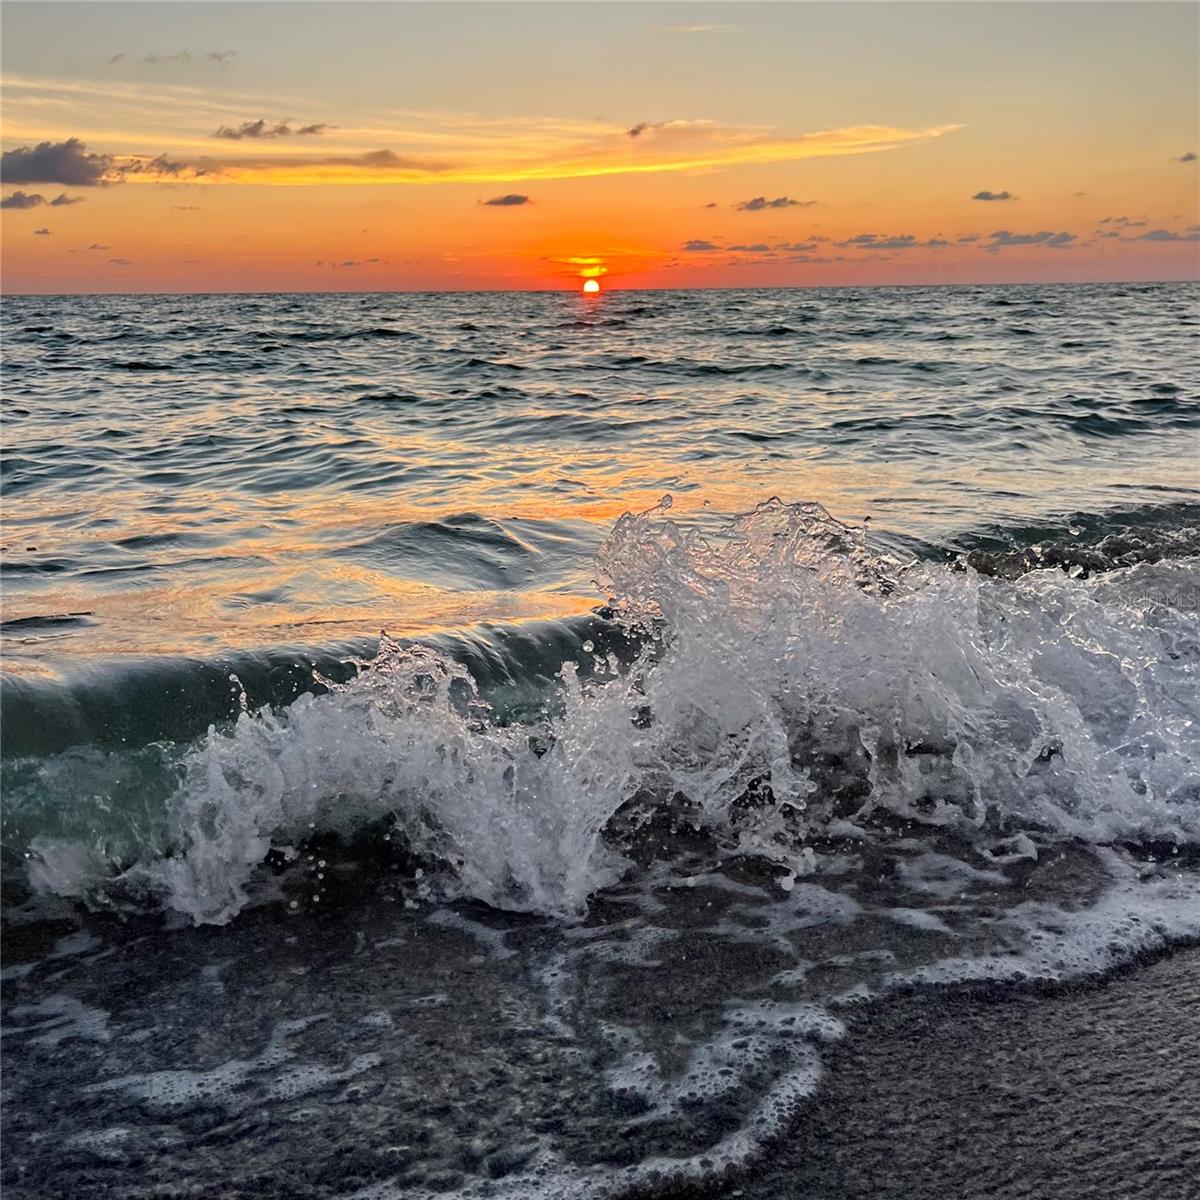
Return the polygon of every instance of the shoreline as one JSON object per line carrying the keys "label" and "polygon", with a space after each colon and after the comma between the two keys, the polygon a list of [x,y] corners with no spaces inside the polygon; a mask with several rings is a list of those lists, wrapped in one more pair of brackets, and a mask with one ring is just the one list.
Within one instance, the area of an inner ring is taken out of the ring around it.
{"label": "shoreline", "polygon": [[1200,945],[1178,946],[1100,979],[1045,986],[920,989],[872,1004],[825,1055],[826,1072],[812,1102],[797,1119],[791,1135],[770,1149],[764,1164],[718,1190],[680,1192],[680,1196],[718,1195],[723,1200],[858,1200],[936,1200],[999,1197],[1093,1200],[1098,1197],[1195,1200],[1195,1164],[1200,1161],[1200,1027],[1193,1016],[1200,1001]]}

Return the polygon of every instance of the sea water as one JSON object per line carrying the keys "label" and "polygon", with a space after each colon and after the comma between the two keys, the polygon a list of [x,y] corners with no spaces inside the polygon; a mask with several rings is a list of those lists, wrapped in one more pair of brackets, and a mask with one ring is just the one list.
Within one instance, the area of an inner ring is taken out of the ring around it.
{"label": "sea water", "polygon": [[819,1102],[826,1052],[877,1004],[921,988],[1042,985],[1097,978],[1200,933],[1200,292],[1193,284],[560,295],[17,297],[5,301],[3,899],[10,948],[5,965],[6,1183],[34,1194],[145,1194],[609,1197],[733,1186]]}

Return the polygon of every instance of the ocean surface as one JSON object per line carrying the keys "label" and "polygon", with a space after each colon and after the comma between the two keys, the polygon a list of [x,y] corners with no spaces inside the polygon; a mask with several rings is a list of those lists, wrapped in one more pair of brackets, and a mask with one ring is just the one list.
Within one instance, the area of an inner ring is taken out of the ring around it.
{"label": "ocean surface", "polygon": [[[510,294],[7,297],[3,303],[2,901],[4,924],[4,1186],[14,1196],[580,1197],[733,1194],[812,1131],[845,1045],[931,996],[1094,983],[1200,936],[1200,284]],[[1186,1172],[1125,1181],[1114,1163],[1114,1195],[1186,1196]]]}

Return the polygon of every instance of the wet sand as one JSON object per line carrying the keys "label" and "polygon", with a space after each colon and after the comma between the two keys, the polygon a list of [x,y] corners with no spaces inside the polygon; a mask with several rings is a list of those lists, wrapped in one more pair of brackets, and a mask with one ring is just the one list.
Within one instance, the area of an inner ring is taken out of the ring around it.
{"label": "wet sand", "polygon": [[717,1194],[732,1200],[859,1200],[965,1200],[976,1198],[1195,1200],[1200,1194],[1200,949],[1189,948],[1102,982],[1046,993],[1001,988],[972,992],[923,991],[875,1006],[828,1055],[824,1086],[787,1141],[775,1149],[761,1168]]}

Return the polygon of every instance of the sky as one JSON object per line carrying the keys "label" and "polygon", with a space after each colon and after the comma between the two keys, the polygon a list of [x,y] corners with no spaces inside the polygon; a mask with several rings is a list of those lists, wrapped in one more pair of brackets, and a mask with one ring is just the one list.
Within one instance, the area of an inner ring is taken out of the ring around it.
{"label": "sky", "polygon": [[356,291],[578,288],[590,277],[606,288],[727,287],[1200,278],[1200,6],[1190,3],[287,3],[5,3],[0,11],[1,284],[6,292]]}

